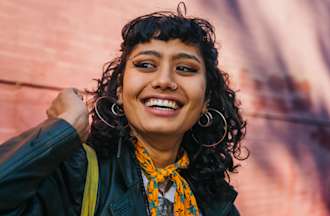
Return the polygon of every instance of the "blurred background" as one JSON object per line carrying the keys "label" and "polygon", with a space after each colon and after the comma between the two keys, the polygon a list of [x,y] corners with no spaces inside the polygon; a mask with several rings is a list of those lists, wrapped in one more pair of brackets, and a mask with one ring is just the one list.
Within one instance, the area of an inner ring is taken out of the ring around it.
{"label": "blurred background", "polygon": [[[330,216],[330,19],[330,0],[256,0],[252,1],[224,0],[187,0],[187,15],[205,18],[215,25],[220,57],[221,68],[231,74],[231,85],[238,93],[244,115],[248,122],[247,136],[243,143],[251,152],[249,159],[240,162],[239,173],[231,175],[231,182],[240,193],[236,202],[243,216]],[[130,0],[123,1],[105,0],[84,1],[80,0],[72,1],[60,0],[54,1],[32,0],[0,0],[0,142],[4,142],[8,138],[38,124],[46,118],[45,110],[60,89],[65,87],[96,88],[96,82],[91,80],[100,76],[104,64],[119,53],[120,31],[124,24],[139,15],[160,10],[176,10],[178,0],[165,1],[161,0],[146,1]]]}

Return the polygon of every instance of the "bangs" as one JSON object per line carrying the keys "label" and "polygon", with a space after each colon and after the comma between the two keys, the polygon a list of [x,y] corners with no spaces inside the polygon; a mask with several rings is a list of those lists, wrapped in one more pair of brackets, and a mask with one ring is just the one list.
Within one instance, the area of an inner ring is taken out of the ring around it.
{"label": "bangs", "polygon": [[194,44],[199,46],[201,44],[214,43],[215,39],[213,28],[214,27],[205,20],[197,19],[195,18],[191,19],[175,14],[171,12],[158,12],[142,16],[137,18],[125,25],[122,31],[123,43],[121,47],[123,51],[128,48],[129,50],[133,48],[136,44],[148,42],[152,39],[167,41],[174,39],[179,39],[183,42],[189,44]]}

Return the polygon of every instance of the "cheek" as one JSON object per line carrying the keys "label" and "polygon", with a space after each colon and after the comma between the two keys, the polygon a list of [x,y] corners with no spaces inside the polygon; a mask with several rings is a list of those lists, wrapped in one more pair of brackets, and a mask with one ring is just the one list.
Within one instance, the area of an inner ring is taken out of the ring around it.
{"label": "cheek", "polygon": [[144,76],[143,74],[136,73],[135,71],[127,70],[124,75],[123,79],[122,96],[122,101],[124,110],[126,115],[129,119],[133,118],[140,107],[139,104],[139,96],[145,87],[147,85],[148,81]]}
{"label": "cheek", "polygon": [[189,113],[190,113],[191,122],[192,121],[196,121],[199,119],[200,115],[202,112],[204,107],[205,101],[206,82],[203,80],[202,80],[198,82],[192,82],[190,86],[189,84],[189,89],[187,89],[187,92],[189,92],[189,94],[188,96],[190,99],[191,104]]}
{"label": "cheek", "polygon": [[188,85],[189,89],[188,92],[190,92],[190,97],[195,104],[196,102],[196,106],[200,106],[202,107],[204,103],[205,99],[206,86],[206,82],[205,79],[200,79],[195,82],[191,82],[189,86]]}
{"label": "cheek", "polygon": [[128,102],[129,103],[132,98],[136,98],[139,93],[140,92],[143,85],[142,81],[143,80],[138,77],[140,76],[135,76],[133,72],[129,70],[125,72],[123,79],[122,96],[124,104]]}

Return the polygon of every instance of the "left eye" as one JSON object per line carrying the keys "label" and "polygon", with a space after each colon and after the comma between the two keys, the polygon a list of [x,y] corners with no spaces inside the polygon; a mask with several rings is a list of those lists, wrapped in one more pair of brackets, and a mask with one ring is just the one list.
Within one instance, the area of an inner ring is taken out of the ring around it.
{"label": "left eye", "polygon": [[191,67],[185,66],[178,66],[177,65],[176,70],[180,72],[196,73],[197,71],[197,69]]}

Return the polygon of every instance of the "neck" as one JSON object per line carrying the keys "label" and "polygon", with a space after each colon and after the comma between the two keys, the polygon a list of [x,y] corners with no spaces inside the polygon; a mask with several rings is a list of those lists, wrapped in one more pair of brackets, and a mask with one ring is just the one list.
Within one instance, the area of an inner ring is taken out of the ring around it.
{"label": "neck", "polygon": [[159,168],[163,168],[175,162],[182,139],[182,136],[179,137],[177,136],[171,138],[167,136],[162,137],[158,135],[153,137],[154,136],[144,136],[138,135],[136,136],[138,140],[144,147],[148,152],[155,166]]}

